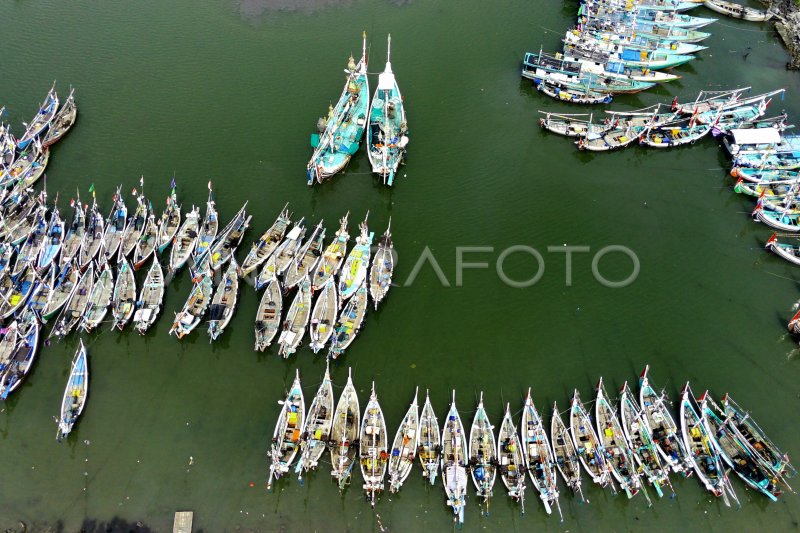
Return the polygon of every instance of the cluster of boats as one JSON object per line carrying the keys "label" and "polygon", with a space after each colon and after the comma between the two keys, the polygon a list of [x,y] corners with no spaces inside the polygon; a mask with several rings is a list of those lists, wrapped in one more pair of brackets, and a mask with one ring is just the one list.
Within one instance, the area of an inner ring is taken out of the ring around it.
{"label": "cluster of boats", "polygon": [[593,412],[575,390],[569,410],[563,414],[554,403],[549,427],[535,405],[529,390],[524,400],[518,428],[508,403],[498,431],[485,412],[482,392],[469,431],[461,421],[454,396],[441,427],[427,395],[420,414],[416,393],[392,440],[374,385],[362,414],[351,374],[337,403],[328,369],[307,410],[298,372],[282,406],[270,446],[268,488],[294,468],[299,477],[316,468],[328,450],[334,479],[342,491],[349,483],[356,463],[361,471],[366,499],[374,506],[387,484],[391,493],[399,491],[418,460],[425,479],[433,485],[441,468],[446,501],[458,523],[463,523],[470,477],[482,509],[487,513],[497,477],[509,495],[524,510],[525,491],[528,478],[548,514],[560,509],[558,475],[574,495],[584,500],[582,489],[584,475],[594,484],[631,498],[641,492],[650,504],[648,485],[659,497],[673,490],[669,475],[696,476],[702,486],[729,506],[738,500],[729,477],[731,469],[749,487],[775,502],[795,470],[787,458],[746,411],[726,393],[717,404],[707,391],[695,398],[688,383],[681,391],[678,412],[673,414],[668,396],[650,383],[647,367],[639,378],[638,398],[626,381],[618,395],[608,396],[601,379],[597,386]]}
{"label": "cluster of boats", "polygon": [[563,51],[553,54],[539,53],[525,53],[521,74],[524,78],[532,80],[539,91],[557,100],[579,104],[602,104],[611,102],[613,94],[635,93],[681,77],[668,71],[695,59],[694,54],[707,48],[699,44],[711,34],[700,29],[716,21],[712,18],[690,16],[684,12],[704,4],[715,11],[735,17],[738,9],[747,20],[766,20],[770,16],[763,12],[721,0],[584,0],[580,3],[576,26],[568,30],[563,39]]}
{"label": "cluster of boats", "polygon": [[363,33],[362,56],[358,62],[351,56],[345,71],[347,75],[344,88],[335,106],[330,105],[327,115],[318,120],[316,133],[311,135],[312,156],[307,166],[307,184],[321,183],[343,170],[358,150],[365,131],[367,139],[367,152],[372,171],[380,177],[385,185],[392,186],[399,166],[403,161],[409,138],[404,102],[395,78],[390,61],[391,36],[388,37],[387,60],[384,71],[380,73],[374,95],[370,103],[367,57],[366,33]]}

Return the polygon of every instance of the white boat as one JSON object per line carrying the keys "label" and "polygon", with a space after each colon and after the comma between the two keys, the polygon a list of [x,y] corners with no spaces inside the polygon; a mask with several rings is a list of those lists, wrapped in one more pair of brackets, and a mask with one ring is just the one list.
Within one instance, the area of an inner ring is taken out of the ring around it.
{"label": "white boat", "polygon": [[336,289],[336,284],[333,278],[328,278],[327,282],[322,289],[317,299],[311,316],[309,332],[310,340],[309,346],[314,353],[317,353],[324,348],[333,333],[339,307],[338,295]]}
{"label": "white boat", "polygon": [[[274,275],[274,268],[273,274],[269,280],[267,287],[261,298],[257,311],[255,323],[255,350],[263,352],[271,343],[280,328],[281,322],[281,316],[283,305],[283,298],[280,283]],[[267,263],[268,267],[270,263],[274,266],[274,257],[270,257]]]}
{"label": "white boat", "polygon": [[300,439],[300,456],[295,471],[301,480],[303,472],[309,472],[317,467],[321,458],[327,447],[331,434],[334,412],[334,403],[333,388],[328,365],[326,365],[326,370],[321,384],[308,410]]}
{"label": "white boat", "polygon": [[370,398],[366,406],[359,434],[359,462],[364,483],[363,488],[367,499],[374,508],[377,498],[384,488],[383,481],[386,473],[388,456],[387,447],[388,438],[386,425],[383,413],[378,401],[373,381]]}
{"label": "white boat", "polygon": [[418,455],[422,469],[423,477],[427,479],[433,486],[438,473],[440,460],[441,440],[437,418],[433,410],[428,391],[426,391],[426,399],[421,413],[419,431],[420,436],[419,439]]}
{"label": "white boat", "polygon": [[389,453],[388,468],[389,488],[392,493],[398,492],[410,474],[415,460],[416,451],[419,443],[419,413],[417,401],[417,389],[413,400],[402,421],[395,436]]}
{"label": "white boat", "polygon": [[136,331],[143,335],[154,323],[158,317],[161,310],[165,288],[163,271],[157,256],[154,256],[151,266],[141,288],[137,303],[138,308],[134,314],[133,319],[134,327]]}
{"label": "white boat", "polygon": [[704,6],[714,11],[733,18],[737,18],[754,22],[763,22],[772,18],[772,13],[767,11],[763,11],[739,4],[722,0],[704,0]]}
{"label": "white boat", "polygon": [[278,479],[288,472],[293,461],[299,449],[299,443],[301,430],[304,424],[305,407],[302,389],[300,383],[299,370],[297,370],[295,379],[285,401],[281,402],[282,408],[277,421],[271,442],[269,454],[270,464],[270,473],[266,489],[271,490],[274,479]]}
{"label": "white boat", "polygon": [[209,311],[208,333],[211,341],[216,340],[222,333],[229,323],[235,311],[238,299],[239,279],[238,271],[239,267],[234,256],[234,252],[231,252],[231,257],[230,264],[216,288],[215,288]]}
{"label": "white boat", "polygon": [[483,394],[481,391],[477,409],[474,416],[469,435],[468,454],[471,478],[477,491],[477,496],[482,499],[488,515],[492,490],[496,478],[498,461],[497,446],[494,435],[494,427],[489,420],[483,404]]}
{"label": "white boat", "polygon": [[352,381],[351,369],[348,369],[348,379],[337,404],[334,414],[331,432],[331,442],[330,451],[332,467],[331,474],[336,481],[341,491],[349,484],[353,467],[356,463],[355,458],[358,448],[357,441],[359,437],[360,425],[360,410],[357,392]]}
{"label": "white boat", "polygon": [[453,399],[444,424],[441,441],[442,448],[441,461],[444,488],[447,499],[447,504],[452,510],[454,514],[454,520],[459,526],[463,523],[466,504],[468,476],[466,470],[468,464],[467,457],[467,444],[463,425],[457,410],[455,400],[455,391],[453,391]]}
{"label": "white boat", "polygon": [[71,364],[70,373],[62,400],[57,436],[58,443],[70,433],[83,411],[87,397],[89,383],[88,354],[81,338],[80,344]]}
{"label": "white boat", "polygon": [[310,285],[310,281],[307,275],[300,284],[296,295],[289,308],[283,325],[283,329],[278,339],[279,349],[279,353],[282,357],[287,358],[296,351],[301,342],[306,330],[312,310],[312,297]]}
{"label": "white boat", "polygon": [[559,495],[556,472],[555,462],[544,423],[533,402],[529,388],[522,413],[520,430],[522,447],[526,468],[537,491],[547,513],[551,515],[553,504],[557,508],[560,515]]}

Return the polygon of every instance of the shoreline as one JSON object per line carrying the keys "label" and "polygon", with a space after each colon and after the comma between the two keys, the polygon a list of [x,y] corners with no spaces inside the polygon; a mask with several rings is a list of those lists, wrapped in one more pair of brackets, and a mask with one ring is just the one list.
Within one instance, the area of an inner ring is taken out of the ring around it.
{"label": "shoreline", "polygon": [[765,2],[768,6],[770,12],[774,13],[775,21],[774,20],[775,29],[789,52],[791,58],[785,67],[789,70],[800,70],[800,3],[795,0],[773,0],[769,2]]}

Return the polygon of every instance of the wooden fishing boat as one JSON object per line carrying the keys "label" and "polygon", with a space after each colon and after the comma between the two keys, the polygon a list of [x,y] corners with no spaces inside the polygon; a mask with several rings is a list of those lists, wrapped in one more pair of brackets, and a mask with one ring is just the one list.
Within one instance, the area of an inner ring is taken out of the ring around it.
{"label": "wooden fishing boat", "polygon": [[792,244],[778,241],[778,237],[777,233],[773,233],[769,240],[767,242],[765,247],[780,257],[796,265],[800,266],[800,244]]}
{"label": "wooden fishing boat", "polygon": [[150,216],[150,209],[149,203],[142,193],[138,194],[134,188],[133,193],[137,200],[137,207],[134,213],[129,219],[123,231],[120,243],[119,260],[121,260],[123,256],[128,257],[133,253],[144,231]]}
{"label": "wooden fishing boat", "polygon": [[167,205],[157,225],[156,242],[156,249],[159,254],[163,253],[166,249],[173,241],[178,230],[181,226],[181,207],[177,202],[177,196],[173,185],[171,192],[166,201]]}
{"label": "wooden fishing boat", "polygon": [[148,261],[150,257],[154,255],[157,248],[158,229],[153,212],[151,210],[142,232],[134,247],[133,254],[132,264],[135,270],[139,269]]}
{"label": "wooden fishing boat", "polygon": [[107,262],[115,259],[121,247],[122,238],[126,228],[127,216],[128,211],[121,194],[120,187],[118,187],[113,197],[113,206],[104,224],[105,230],[103,237],[102,256]]}
{"label": "wooden fishing boat", "polygon": [[0,279],[0,319],[4,320],[10,317],[24,306],[32,292],[35,285],[36,275],[34,267],[30,266],[23,269],[21,273],[14,275],[7,271]]}
{"label": "wooden fishing boat", "polygon": [[618,28],[613,31],[609,31],[598,28],[588,28],[582,31],[577,29],[569,30],[563,40],[564,44],[572,44],[579,45],[596,50],[612,52],[627,48],[631,49],[653,51],[683,55],[696,53],[709,48],[700,44],[675,41],[668,38],[661,38],[645,37],[638,34],[630,27],[624,28]]}
{"label": "wooden fishing boat", "polygon": [[575,389],[570,410],[570,422],[571,434],[580,462],[594,483],[603,488],[610,486],[614,490],[610,472],[610,467],[607,463],[602,445],[592,425],[591,420],[583,405],[577,390]]}
{"label": "wooden fishing boat", "polygon": [[154,323],[158,317],[161,310],[165,289],[165,282],[162,268],[157,257],[154,256],[150,268],[141,288],[138,299],[136,304],[138,308],[133,315],[133,324],[136,331],[143,335]]}
{"label": "wooden fishing boat", "polygon": [[34,279],[34,285],[29,298],[25,306],[25,310],[35,312],[40,318],[54,286],[55,274],[55,268],[48,269],[41,275],[37,274]]}
{"label": "wooden fishing boat", "polygon": [[284,237],[290,223],[290,218],[291,214],[288,210],[288,202],[282,210],[273,224],[259,239],[251,248],[241,265],[242,277],[246,276],[255,270],[260,266],[270,257],[280,244]]}
{"label": "wooden fishing boat", "polygon": [[79,193],[77,199],[70,201],[70,205],[73,209],[73,215],[70,220],[69,224],[65,224],[65,233],[62,245],[61,254],[59,260],[59,268],[63,268],[71,263],[74,258],[78,258],[81,247],[87,234],[87,228],[86,207],[81,203]]}
{"label": "wooden fishing boat", "polygon": [[69,95],[53,119],[42,142],[43,146],[47,147],[60,140],[75,123],[77,116],[77,107],[74,100],[74,89],[71,88]]}
{"label": "wooden fishing boat", "polygon": [[703,5],[712,10],[730,17],[742,19],[747,21],[758,22],[763,22],[772,18],[773,14],[770,12],[756,9],[732,2],[728,2],[723,0],[704,0]]}
{"label": "wooden fishing boat", "polygon": [[316,468],[325,451],[331,437],[334,413],[334,401],[333,388],[328,365],[326,365],[326,370],[321,384],[310,405],[300,437],[299,449],[300,457],[295,471],[302,480],[302,472],[308,472]]}
{"label": "wooden fishing boat", "polygon": [[0,332],[0,377],[9,365],[17,347],[19,336],[18,332],[19,322],[15,319],[8,327],[4,328],[4,331]]}
{"label": "wooden fishing boat", "polygon": [[418,455],[422,469],[423,477],[427,479],[433,486],[438,473],[441,450],[441,443],[438,422],[432,407],[429,396],[428,391],[426,391],[426,399],[421,413],[419,429],[419,434]]}
{"label": "wooden fishing boat", "polygon": [[722,410],[711,398],[707,390],[698,400],[702,420],[708,434],[713,436],[712,441],[723,460],[750,488],[768,497],[774,503],[781,492],[774,474],[771,469],[762,465],[761,457],[751,447],[747,446],[746,440],[742,434],[731,424]]}
{"label": "wooden fishing boat", "polygon": [[57,113],[59,106],[59,99],[55,90],[55,82],[46,96],[37,113],[30,123],[26,124],[26,131],[17,141],[17,146],[18,150],[23,150],[33,141],[39,137],[51,124]]}
{"label": "wooden fishing boat", "polygon": [[307,177],[308,185],[313,185],[315,181],[320,183],[344,169],[352,156],[357,152],[366,126],[369,104],[369,90],[367,72],[366,34],[364,31],[361,60],[356,64],[352,55],[349,59],[346,71],[348,75],[343,91],[335,107],[329,107],[328,118],[320,118],[317,125],[320,133],[311,135],[311,147],[315,150],[307,166]]}
{"label": "wooden fishing boat", "polygon": [[694,118],[686,119],[681,117],[681,119],[649,128],[647,131],[640,134],[639,143],[642,145],[659,148],[669,148],[688,144],[692,144],[709,134],[714,124],[701,124]]}
{"label": "wooden fishing boat", "polygon": [[447,499],[447,505],[453,510],[454,520],[459,526],[463,524],[466,505],[468,475],[466,470],[468,465],[467,454],[468,450],[464,428],[457,410],[455,400],[455,391],[453,391],[453,399],[443,426],[441,441],[442,450],[441,457],[441,464],[444,488]]}
{"label": "wooden fishing boat", "polygon": [[309,346],[314,353],[317,353],[324,348],[333,333],[339,307],[339,301],[335,283],[332,278],[328,278],[328,281],[322,289],[317,299],[311,316],[309,332],[310,338],[310,342]]}
{"label": "wooden fishing boat", "polygon": [[774,210],[779,210],[788,206],[788,204],[797,205],[797,196],[800,191],[800,180],[784,180],[754,184],[747,181],[746,183],[741,177],[734,186],[734,192],[751,196],[761,199],[764,205]]}
{"label": "wooden fishing boat", "polygon": [[368,231],[367,221],[369,213],[367,213],[364,220],[359,226],[360,234],[356,239],[356,244],[351,251],[346,260],[339,276],[339,293],[342,303],[349,299],[352,295],[356,293],[365,281],[367,276],[367,272],[370,262],[371,246],[373,239],[374,233]]}
{"label": "wooden fishing boat", "polygon": [[43,241],[36,265],[37,272],[43,272],[48,269],[51,265],[57,264],[57,258],[62,249],[64,236],[64,224],[61,218],[57,207],[55,205],[50,214],[50,219],[48,228]]}
{"label": "wooden fishing boat", "polygon": [[15,184],[24,178],[28,170],[33,166],[34,162],[39,161],[42,154],[43,150],[39,141],[35,140],[31,145],[24,149],[20,149],[18,155],[0,176],[0,187],[6,188]]}
{"label": "wooden fishing boat", "polygon": [[314,272],[317,264],[320,260],[324,243],[325,233],[325,229],[322,225],[324,221],[320,220],[319,224],[315,228],[312,234],[302,247],[298,251],[295,258],[291,262],[285,273],[283,286],[285,291],[293,289],[304,278]]}
{"label": "wooden fishing boat", "polygon": [[88,353],[81,338],[78,349],[71,363],[70,372],[62,400],[60,414],[58,422],[57,441],[60,442],[71,433],[74,426],[84,409],[88,393],[89,382]]}
{"label": "wooden fishing boat", "polygon": [[330,450],[332,468],[330,473],[337,482],[339,489],[343,490],[349,484],[352,470],[358,450],[358,443],[360,427],[360,410],[357,392],[352,381],[351,369],[348,368],[348,379],[337,404],[333,419]]}
{"label": "wooden fishing boat", "polygon": [[[278,276],[283,275],[288,268],[295,257],[302,244],[302,240],[305,234],[306,230],[304,223],[304,218],[301,218],[289,231],[285,238],[276,249],[273,254],[275,257],[275,272]],[[257,281],[256,288],[260,288]]]}
{"label": "wooden fishing boat", "polygon": [[[283,298],[280,283],[274,273],[273,267],[273,274],[267,284],[267,287],[260,301],[256,316],[255,325],[255,350],[263,352],[271,343],[280,328],[281,322],[281,315],[283,304]],[[267,263],[267,268],[271,263],[274,268],[274,256],[271,256]]]}
{"label": "wooden fishing boat", "polygon": [[239,283],[238,266],[232,251],[230,264],[219,283],[215,288],[209,311],[208,332],[211,343],[219,337],[230,322],[236,307],[238,296]]}
{"label": "wooden fishing boat", "polygon": [[[16,244],[12,240],[12,235],[17,225],[27,218],[32,216],[39,203],[35,197],[27,191],[13,194],[5,198],[1,206],[2,212],[0,218],[0,238],[7,244]],[[22,238],[23,240],[27,233]]]}
{"label": "wooden fishing boat", "polygon": [[349,237],[347,229],[349,210],[344,217],[340,221],[340,228],[336,232],[333,240],[325,250],[313,271],[312,280],[312,290],[315,291],[319,290],[325,286],[328,280],[337,274],[346,254],[347,244]]}
{"label": "wooden fishing boat", "polygon": [[346,349],[350,346],[361,329],[366,313],[368,305],[368,295],[366,287],[362,285],[356,292],[355,296],[348,301],[343,307],[335,324],[329,350],[329,357],[336,359],[343,354]]}
{"label": "wooden fishing boat", "polygon": [[662,27],[697,29],[704,27],[716,21],[715,18],[693,16],[672,10],[664,11],[642,6],[636,6],[631,9],[622,9],[618,3],[594,2],[588,2],[581,5],[578,12],[579,17],[589,20],[599,21],[603,24],[614,23],[622,23],[626,24],[637,23],[647,23]]}
{"label": "wooden fishing boat", "polygon": [[370,294],[376,311],[379,304],[385,297],[390,289],[394,268],[393,244],[390,231],[391,223],[391,219],[386,230],[381,238],[379,242],[378,249],[372,263],[369,276],[369,282]]}
{"label": "wooden fishing boat", "polygon": [[14,189],[19,190],[32,188],[43,176],[49,161],[50,152],[48,148],[43,148],[38,153],[36,157],[22,173],[18,175],[13,185]]}
{"label": "wooden fishing boat", "polygon": [[673,472],[686,476],[690,476],[694,467],[689,457],[688,450],[680,437],[678,427],[667,404],[669,400],[664,393],[658,393],[650,383],[647,374],[649,370],[649,364],[641,374],[639,382],[640,388],[639,403],[649,428],[652,441],[659,453],[663,463],[669,466]]}
{"label": "wooden fishing boat", "polygon": [[636,400],[626,381],[620,393],[619,403],[620,411],[620,423],[641,475],[655,490],[659,497],[663,497],[663,488],[668,486],[674,495],[669,479],[669,466],[662,461],[652,436],[652,431],[648,423],[647,418]]}
{"label": "wooden fishing boat", "polygon": [[733,162],[734,166],[754,168],[764,170],[795,170],[800,169],[800,150],[778,152],[771,150],[766,150],[761,152],[757,152],[740,154],[735,157]]}
{"label": "wooden fishing boat", "polygon": [[[216,240],[205,256],[205,261],[207,265],[212,271],[216,272],[230,260],[234,253],[236,248],[240,245],[252,217],[246,214],[247,201],[233,219],[219,234]],[[196,266],[204,264],[204,258],[201,256],[196,262],[195,270],[203,268]]]}
{"label": "wooden fishing boat", "polygon": [[300,284],[297,293],[290,306],[280,335],[278,339],[279,349],[279,353],[282,357],[287,358],[296,351],[301,342],[306,330],[312,310],[312,295],[310,285],[310,281],[307,275]]}
{"label": "wooden fishing boat", "polygon": [[391,493],[398,492],[409,475],[413,467],[416,453],[419,443],[419,413],[417,401],[418,389],[417,388],[412,402],[403,419],[393,440],[388,460],[388,468],[389,488]]}
{"label": "wooden fishing boat", "polygon": [[112,329],[118,329],[122,331],[132,317],[136,306],[136,299],[137,293],[134,272],[126,257],[123,256],[118,266],[118,273],[114,286],[111,300],[113,321]]}
{"label": "wooden fishing boat", "polygon": [[573,493],[581,498],[581,501],[585,501],[581,487],[580,464],[577,450],[574,445],[573,441],[567,428],[562,419],[556,403],[554,403],[551,419],[551,439],[554,462],[564,481]]}
{"label": "wooden fishing boat", "polygon": [[486,509],[485,514],[489,513],[490,500],[497,473],[496,467],[499,463],[496,443],[493,431],[494,427],[489,420],[483,404],[483,393],[481,392],[480,397],[470,430],[468,452],[471,478],[476,489],[478,498],[481,498]]}
{"label": "wooden fishing boat", "polygon": [[25,268],[30,267],[35,270],[37,266],[37,261],[46,238],[48,227],[47,218],[47,209],[43,204],[38,209],[30,231],[17,253],[16,260],[11,270],[12,275],[19,275]]}
{"label": "wooden fishing boat", "polygon": [[52,289],[49,293],[44,307],[40,315],[43,322],[46,322],[57,314],[72,295],[77,285],[80,278],[80,271],[77,264],[77,259],[73,258],[70,262],[61,268],[56,276],[53,268],[54,279]]}
{"label": "wooden fishing boat", "polygon": [[641,486],[641,481],[633,455],[622,428],[616,414],[616,408],[611,403],[605,392],[601,378],[597,387],[597,398],[595,404],[595,419],[597,426],[597,430],[605,457],[613,476],[629,498],[637,494]]}
{"label": "wooden fishing boat", "polygon": [[522,451],[525,469],[529,474],[547,513],[551,515],[553,506],[561,513],[555,463],[544,423],[535,406],[529,388],[522,413],[520,430]]}
{"label": "wooden fishing boat", "polygon": [[201,321],[207,311],[211,301],[213,293],[213,283],[211,274],[206,274],[196,281],[188,298],[181,311],[177,314],[169,332],[181,339],[193,331]]}
{"label": "wooden fishing boat", "polygon": [[613,112],[606,112],[610,115],[607,121],[610,127],[604,131],[596,133],[591,132],[579,137],[576,143],[578,149],[592,151],[609,151],[625,147],[638,141],[640,137],[644,135],[664,120],[671,120],[666,117],[675,116],[672,112],[666,116],[659,113],[660,107],[659,105],[634,112],[629,112],[624,115]]}
{"label": "wooden fishing boat", "polygon": [[708,433],[692,403],[692,396],[688,381],[681,394],[681,400],[679,414],[684,445],[689,452],[688,458],[701,484],[712,494],[717,497],[722,497],[726,506],[730,506],[729,496],[738,503],[738,500],[729,481],[720,456],[713,442],[713,436]]}
{"label": "wooden fishing boat", "polygon": [[499,474],[512,500],[520,503],[522,512],[524,515],[524,499],[526,472],[525,461],[522,446],[510,413],[510,408],[508,404],[499,432],[498,444]]}
{"label": "wooden fishing boat", "polygon": [[39,342],[40,328],[38,317],[32,312],[27,312],[18,320],[16,344],[6,364],[0,373],[0,400],[7,400],[9,395],[19,387],[31,369],[34,362]]}
{"label": "wooden fishing boat", "polygon": [[560,101],[571,103],[587,105],[599,105],[609,103],[614,99],[611,94],[606,94],[590,90],[587,86],[583,91],[582,89],[565,87],[554,81],[548,81],[541,80],[534,81],[534,85],[538,91],[550,97]]}
{"label": "wooden fishing boat", "polygon": [[80,322],[88,303],[90,293],[95,282],[95,274],[94,263],[91,262],[75,286],[65,304],[49,336],[56,336],[63,338],[73,330]]}
{"label": "wooden fishing boat", "polygon": [[753,212],[753,216],[754,220],[764,223],[777,230],[793,233],[800,232],[800,210],[788,208],[787,209],[775,210],[765,207],[762,202],[759,202]]}
{"label": "wooden fishing boat", "polygon": [[696,58],[692,55],[681,55],[656,51],[635,49],[612,52],[601,51],[584,48],[580,45],[565,45],[563,54],[564,60],[579,62],[584,72],[590,72],[598,76],[604,76],[625,81],[630,80],[641,82],[664,83],[676,80],[680,76],[660,71],[673,68],[689,62]]}
{"label": "wooden fishing boat", "polygon": [[191,212],[187,213],[185,220],[174,238],[172,249],[170,251],[169,272],[177,272],[193,254],[198,240],[199,222],[199,209],[193,205]]}
{"label": "wooden fishing boat", "polygon": [[387,467],[388,457],[387,444],[388,438],[386,425],[383,413],[378,401],[373,381],[370,398],[366,406],[359,434],[359,462],[364,483],[363,487],[367,501],[374,507],[378,497],[385,487],[383,482]]}
{"label": "wooden fishing boat", "polygon": [[369,126],[367,130],[367,136],[368,156],[373,172],[381,177],[385,185],[392,186],[398,167],[402,162],[409,140],[407,122],[403,100],[393,72],[390,60],[391,36],[389,35],[387,41],[387,62],[384,70],[379,76],[378,84],[375,91],[369,113]]}
{"label": "wooden fishing boat", "polygon": [[297,370],[295,379],[285,401],[282,402],[282,407],[273,435],[269,452],[270,464],[270,472],[267,487],[270,491],[274,479],[278,479],[288,472],[299,448],[300,434],[304,424],[305,407],[303,395],[300,383],[299,370]]}
{"label": "wooden fishing boat", "polygon": [[107,313],[113,294],[115,285],[113,271],[107,263],[103,263],[101,267],[96,281],[89,295],[85,311],[81,320],[80,327],[88,334],[101,324]]}
{"label": "wooden fishing boat", "polygon": [[85,236],[81,243],[79,254],[79,264],[81,270],[85,270],[98,255],[103,255],[100,252],[104,244],[105,222],[97,206],[96,199],[93,199],[92,207],[87,216],[87,223]]}
{"label": "wooden fishing boat", "polygon": [[210,180],[208,185],[209,191],[209,196],[207,202],[205,218],[199,228],[197,242],[192,252],[192,256],[195,262],[205,254],[207,250],[211,247],[215,240],[217,235],[219,223],[218,216],[213,198],[213,193]]}
{"label": "wooden fishing boat", "polygon": [[612,125],[611,121],[605,120],[598,123],[593,122],[593,114],[561,114],[539,110],[539,114],[545,115],[538,120],[540,127],[558,135],[575,138],[590,135],[599,135],[611,129]]}

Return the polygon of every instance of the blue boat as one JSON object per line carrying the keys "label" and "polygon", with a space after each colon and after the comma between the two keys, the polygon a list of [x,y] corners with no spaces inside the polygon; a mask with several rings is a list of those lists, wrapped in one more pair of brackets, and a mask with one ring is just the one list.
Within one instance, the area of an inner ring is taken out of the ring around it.
{"label": "blue boat", "polygon": [[29,144],[48,128],[56,115],[59,105],[59,100],[55,90],[55,83],[54,83],[36,115],[29,124],[26,124],[26,130],[22,137],[17,140],[17,148],[21,150],[25,149]]}
{"label": "blue boat", "polygon": [[106,261],[111,261],[116,257],[121,245],[123,234],[126,226],[128,210],[121,195],[120,187],[118,187],[116,192],[113,197],[114,203],[105,224],[105,232],[103,236],[103,256]]}
{"label": "blue boat", "polygon": [[57,434],[57,441],[59,442],[70,433],[81,414],[84,408],[88,392],[89,379],[88,362],[88,353],[81,339],[80,345],[72,361],[70,373],[64,393],[62,402]]}
{"label": "blue boat", "polygon": [[0,372],[0,400],[6,400],[10,394],[20,386],[25,377],[29,372],[34,362],[39,340],[40,327],[38,319],[34,312],[27,312],[24,317],[14,322],[17,326],[17,340],[12,352]]}
{"label": "blue boat", "polygon": [[595,92],[604,94],[627,93],[635,93],[653,87],[656,83],[635,80],[626,76],[610,77],[586,71],[583,64],[577,61],[570,61],[565,59],[562,54],[550,55],[541,52],[537,53],[526,53],[524,59],[521,73],[522,77],[530,79],[536,83],[545,82],[567,89],[589,93]]}
{"label": "blue boat", "polygon": [[57,264],[56,259],[62,247],[64,232],[64,224],[61,218],[57,207],[54,206],[44,242],[41,248],[37,263],[37,272],[43,272],[52,264]]}
{"label": "blue boat", "polygon": [[311,146],[315,149],[307,167],[308,185],[313,185],[315,181],[321,183],[343,169],[358,150],[366,125],[369,103],[369,90],[367,74],[366,35],[364,31],[361,58],[357,65],[351,55],[346,71],[348,75],[343,91],[335,107],[329,109],[328,118],[319,118],[318,127],[321,133],[311,135]]}
{"label": "blue boat", "polygon": [[341,271],[339,279],[339,292],[341,305],[355,293],[365,282],[371,254],[370,248],[373,240],[374,233],[368,231],[367,221],[369,212],[364,221],[359,225],[360,231],[360,235],[356,239],[356,244],[351,251],[346,260]]}

